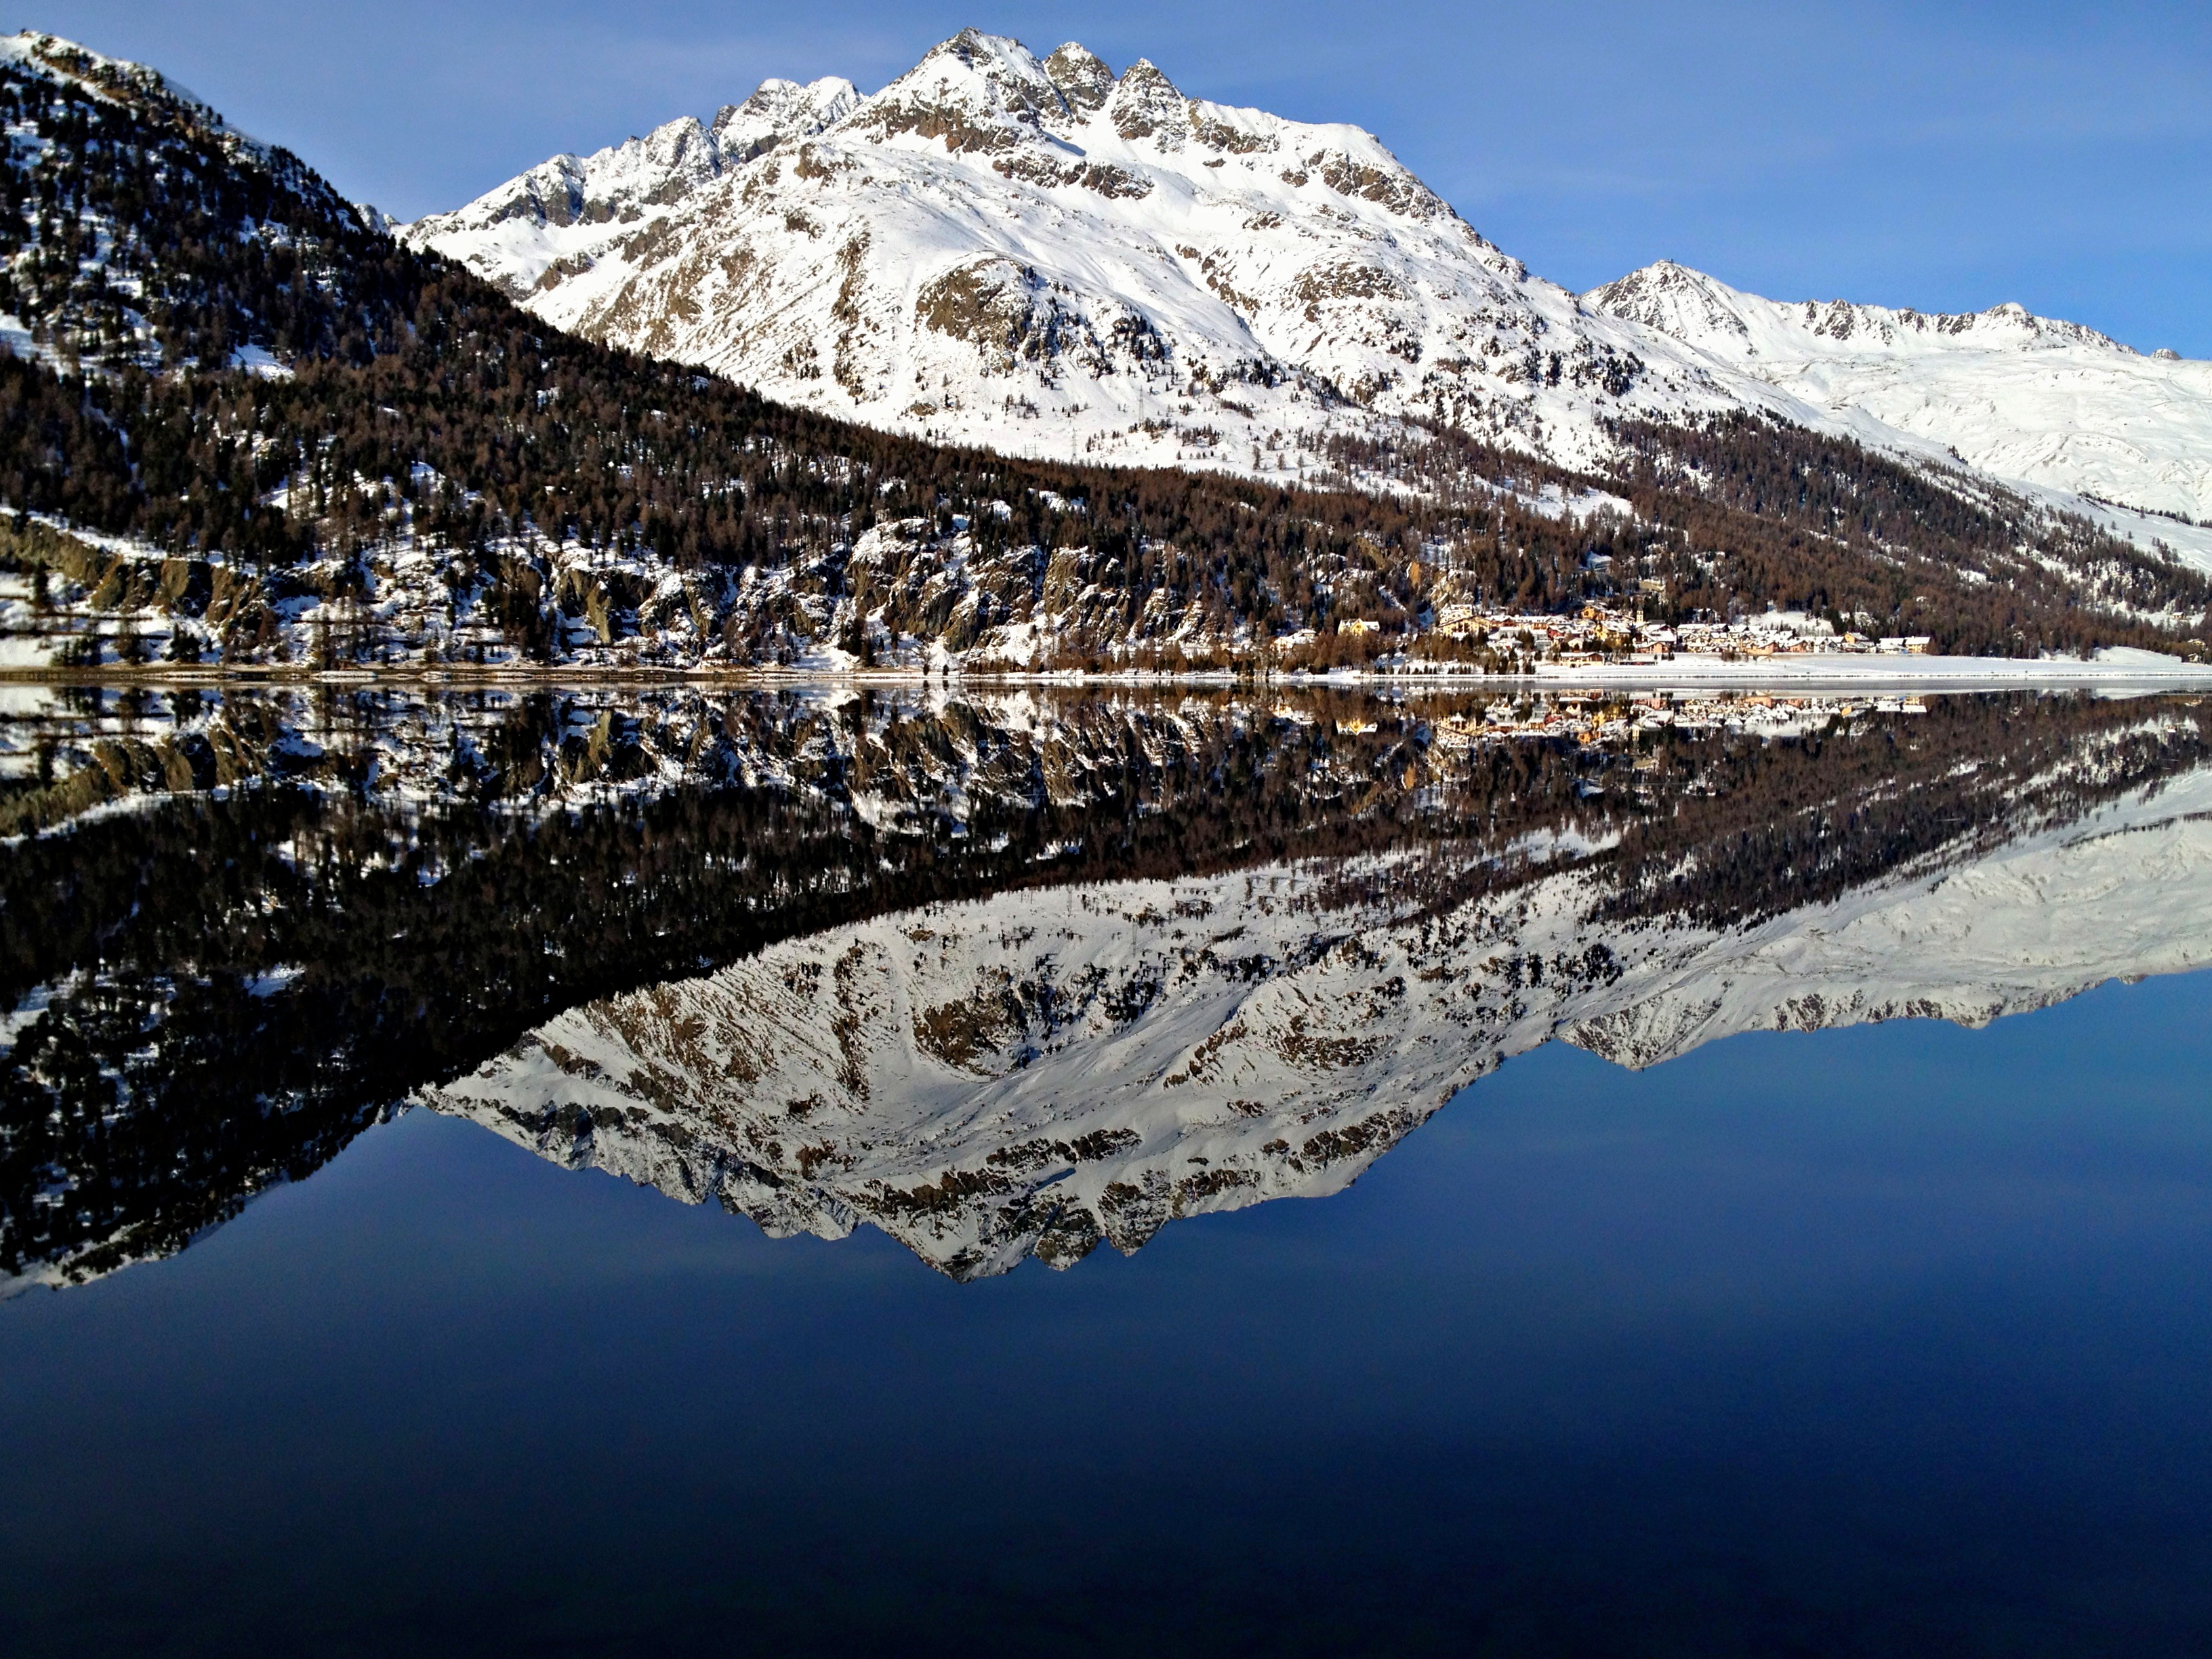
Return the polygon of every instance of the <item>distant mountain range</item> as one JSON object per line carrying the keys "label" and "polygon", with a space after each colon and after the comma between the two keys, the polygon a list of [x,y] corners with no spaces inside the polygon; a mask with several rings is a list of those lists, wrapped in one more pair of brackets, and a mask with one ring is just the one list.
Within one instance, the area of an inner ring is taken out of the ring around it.
{"label": "distant mountain range", "polygon": [[[2212,364],[2160,349],[2146,356],[2080,325],[2039,318],[2012,303],[1973,314],[1944,315],[1844,302],[1783,304],[1739,292],[1708,276],[1662,261],[1586,294],[1590,307],[1644,325],[1748,378],[1820,409],[1867,440],[1910,453],[1911,439],[1942,448],[1996,477],[2191,520],[2212,520]],[[2211,543],[2169,522],[2159,529],[2203,558]]]}
{"label": "distant mountain range", "polygon": [[1959,653],[2028,656],[2115,646],[2212,655],[2212,531],[2193,522],[2204,481],[2203,365],[2138,356],[2086,331],[2002,309],[1972,319],[1768,304],[1665,266],[1578,298],[1487,243],[1367,134],[1188,99],[1146,62],[1119,73],[1074,45],[1045,57],[969,30],[870,97],[836,80],[768,82],[740,104],[586,158],[557,157],[460,212],[398,228],[151,71],[43,34],[0,40],[0,668],[205,665],[894,669],[1525,664],[1532,645],[1497,617],[1603,608],[1607,628],[1781,611]]}

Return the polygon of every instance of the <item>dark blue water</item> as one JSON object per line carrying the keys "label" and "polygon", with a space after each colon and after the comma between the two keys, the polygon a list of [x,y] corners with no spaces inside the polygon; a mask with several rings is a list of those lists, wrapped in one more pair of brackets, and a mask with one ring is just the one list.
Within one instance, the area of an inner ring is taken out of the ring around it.
{"label": "dark blue water", "polygon": [[2212,979],[2201,975],[2112,986],[1978,1032],[1926,1023],[1727,1040],[1639,1075],[1553,1044],[1469,1090],[1339,1196],[1177,1222],[1138,1254],[956,1285],[878,1234],[774,1242],[744,1219],[543,1162],[471,1125],[416,1112],[378,1128],[175,1257],[0,1306],[0,1647],[13,1654],[763,1653],[2191,1654],[2212,1644]]}
{"label": "dark blue water", "polygon": [[13,692],[0,710],[0,1653],[2128,1655],[2212,1651],[2212,707],[2179,698],[1306,698],[1241,692],[1006,699],[679,688],[291,688]]}

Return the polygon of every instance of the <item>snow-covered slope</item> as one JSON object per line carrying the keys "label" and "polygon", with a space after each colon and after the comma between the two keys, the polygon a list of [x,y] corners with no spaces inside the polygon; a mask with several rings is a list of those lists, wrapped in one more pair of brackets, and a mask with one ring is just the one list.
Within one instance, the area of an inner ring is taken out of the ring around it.
{"label": "snow-covered slope", "polygon": [[2084,493],[2159,513],[2212,517],[2212,364],[2161,351],[2147,356],[2081,325],[2036,317],[2014,303],[1972,314],[1942,315],[1839,301],[1784,304],[1741,292],[1698,271],[1662,261],[1585,295],[1588,306],[1688,344],[1729,370],[1754,377],[1795,398],[1843,416],[1859,411],[1887,427],[1952,450],[1978,468],[2008,480]]}
{"label": "snow-covered slope", "polygon": [[[967,31],[931,51],[915,69],[863,100],[844,82],[769,82],[710,131],[683,121],[583,161],[558,157],[465,208],[404,228],[405,239],[459,258],[554,322],[592,337],[705,366],[781,398],[885,426],[1029,453],[1220,465],[1246,471],[1296,468],[1299,433],[1423,415],[1570,460],[1596,453],[1605,414],[1740,406],[1743,385],[1646,331],[1594,313],[1483,240],[1364,130],[1303,124],[1185,96],[1144,59],[1120,74],[1073,43],[1041,60],[1015,41]],[[1785,410],[1790,401],[1758,387],[1750,401]]]}
{"label": "snow-covered slope", "polygon": [[1339,1190],[1472,1079],[1556,1036],[1639,1067],[1742,1030],[1804,1030],[1913,1016],[1974,1024],[2060,1000],[2113,976],[2190,970],[2212,962],[2212,774],[2199,772],[1970,858],[1887,874],[1835,899],[1743,927],[1596,920],[1618,888],[1600,860],[1433,915],[1372,880],[1348,903],[1341,868],[1284,866],[1204,879],[1076,887],[910,910],[789,943],[710,975],[588,1005],[560,1016],[472,1077],[424,1097],[563,1164],[609,1170],[695,1203],[712,1197],[778,1235],[879,1226],[956,1278],[1002,1273],[1029,1255],[1066,1267],[1102,1239],[1130,1251],[1177,1217]]}
{"label": "snow-covered slope", "polygon": [[550,289],[592,262],[594,251],[664,220],[691,191],[787,142],[811,136],[850,112],[859,99],[849,82],[828,77],[806,86],[770,79],[741,104],[723,107],[710,127],[688,116],[586,157],[556,155],[456,213],[422,222],[418,236],[435,224],[441,239],[468,238],[472,262],[516,298],[526,300],[541,283]]}
{"label": "snow-covered slope", "polygon": [[464,208],[401,228],[407,240],[459,258],[555,323],[597,338],[707,367],[783,399],[885,427],[1022,453],[1296,472],[1318,432],[1386,430],[1419,416],[1573,466],[1604,459],[1609,416],[1759,410],[1928,462],[1948,453],[2131,538],[2212,563],[2212,532],[2083,502],[2084,494],[2160,514],[2212,514],[2212,365],[2140,356],[2087,330],[2004,307],[1967,318],[1844,305],[1781,307],[1674,265],[1655,265],[1578,299],[1485,241],[1368,132],[1188,99],[1146,59],[1120,74],[1073,42],[1041,60],[1015,41],[966,30],[870,98],[842,82],[769,82],[708,130],[688,118],[583,161],[561,156]]}

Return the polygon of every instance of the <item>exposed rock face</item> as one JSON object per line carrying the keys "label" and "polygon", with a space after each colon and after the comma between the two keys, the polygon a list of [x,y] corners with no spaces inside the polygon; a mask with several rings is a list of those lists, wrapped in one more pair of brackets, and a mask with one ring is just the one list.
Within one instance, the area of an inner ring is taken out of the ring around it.
{"label": "exposed rock face", "polygon": [[[660,132],[590,160],[548,162],[579,206],[518,234],[508,215],[536,174],[404,231],[504,284],[545,317],[592,337],[699,363],[778,396],[880,424],[1025,452],[1269,470],[1280,458],[1254,459],[1273,434],[1434,418],[1561,457],[1595,453],[1606,413],[1737,405],[1706,370],[1659,373],[1645,331],[1595,317],[1478,236],[1370,136],[1352,126],[1304,125],[1189,97],[1149,60],[1120,74],[1074,42],[1041,60],[1015,41],[964,30],[874,95],[854,101],[771,82],[745,103],[771,140],[733,143],[728,111],[710,134]],[[1020,270],[1033,293],[1051,293],[1054,323],[1011,352],[1000,328],[945,328],[946,285],[980,270]],[[715,168],[685,164],[702,138],[713,141]]]}
{"label": "exposed rock face", "polygon": [[1106,62],[1076,42],[1063,45],[1044,60],[1045,72],[1070,108],[1087,112],[1099,108],[1113,93],[1116,78]]}

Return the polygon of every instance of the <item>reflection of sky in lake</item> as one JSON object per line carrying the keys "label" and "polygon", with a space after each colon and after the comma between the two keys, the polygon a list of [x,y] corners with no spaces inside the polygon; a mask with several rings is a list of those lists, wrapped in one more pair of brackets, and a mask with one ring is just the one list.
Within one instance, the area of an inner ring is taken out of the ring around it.
{"label": "reflection of sky in lake", "polygon": [[1950,699],[1913,710],[1586,706],[1504,736],[1479,703],[875,702],[679,693],[654,697],[236,699],[167,714],[80,708],[15,720],[0,817],[52,828],[1,865],[0,1246],[69,1289],[0,1298],[0,1651],[884,1651],[2161,1654],[2212,1642],[2212,1124],[2204,1115],[2212,945],[2212,711],[2188,700]]}
{"label": "reflection of sky in lake", "polygon": [[746,1224],[599,1176],[568,1175],[465,1124],[413,1113],[178,1258],[8,1308],[0,1322],[9,1645],[31,1652],[64,1621],[112,1649],[210,1652],[294,1640],[320,1652],[489,1644],[539,1651],[898,1645],[916,1651],[1028,1650],[1099,1628],[1118,1646],[1466,1651],[2183,1652],[2212,1632],[2212,1122],[2203,1113],[2212,981],[2198,975],[2105,990],[1974,1033],[1931,1023],[1727,1041],[1640,1075],[1553,1045],[1477,1085],[1334,1200],[1279,1203],[1168,1228],[1138,1255],[952,1285],[879,1236],[771,1243]]}

